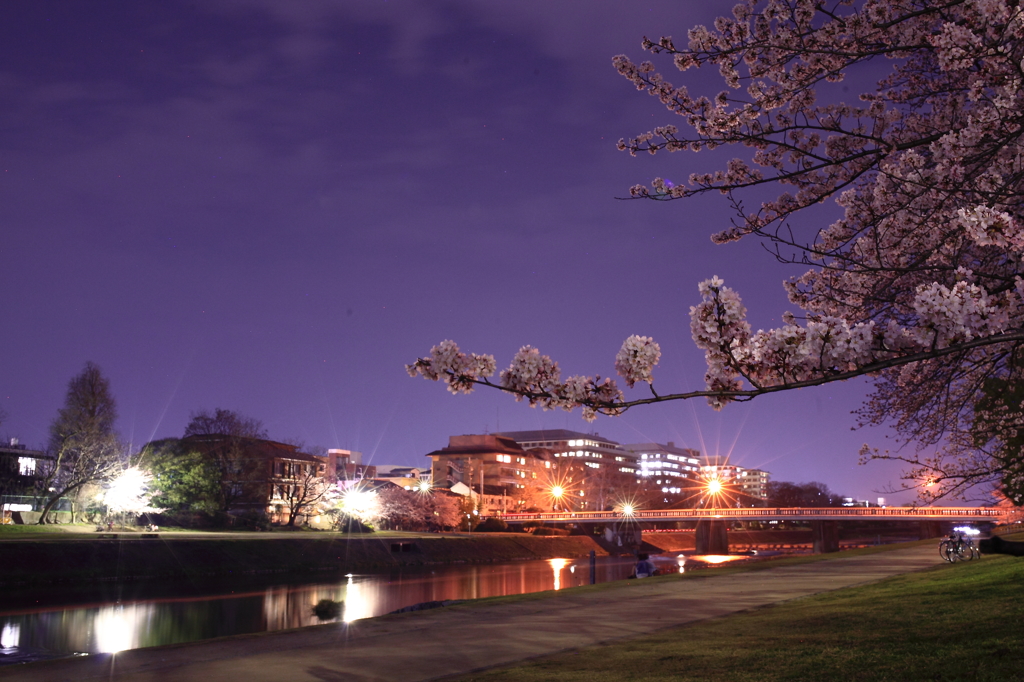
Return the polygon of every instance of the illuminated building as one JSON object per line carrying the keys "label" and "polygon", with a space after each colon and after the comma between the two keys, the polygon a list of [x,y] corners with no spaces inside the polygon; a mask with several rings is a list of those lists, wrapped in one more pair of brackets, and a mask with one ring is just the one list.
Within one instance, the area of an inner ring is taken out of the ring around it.
{"label": "illuminated building", "polygon": [[389,481],[407,490],[419,490],[425,482],[428,488],[432,486],[431,469],[396,465],[377,465],[376,474],[373,478],[377,481]]}
{"label": "illuminated building", "polygon": [[497,435],[512,439],[524,448],[545,448],[551,451],[556,458],[561,459],[569,458],[573,461],[580,461],[594,469],[604,469],[626,474],[635,475],[638,469],[636,456],[618,443],[594,434],[588,434],[561,429],[547,430],[504,432]]}
{"label": "illuminated building", "polygon": [[768,485],[770,478],[770,474],[765,471],[757,469],[746,469],[741,472],[738,480],[738,484],[741,492],[753,498],[763,500],[767,500],[768,496]]}
{"label": "illuminated building", "polygon": [[595,434],[589,434],[562,429],[503,432],[496,435],[511,439],[524,448],[542,448],[550,451],[554,458],[555,480],[571,489],[572,503],[566,506],[576,510],[605,510],[613,507],[615,502],[633,489],[638,469],[637,456],[618,443]]}
{"label": "illuminated building", "polygon": [[666,444],[652,443],[627,444],[622,446],[638,458],[638,479],[648,479],[659,485],[669,486],[681,483],[683,479],[695,480],[699,474],[699,451],[686,448],[677,448],[671,441]]}
{"label": "illuminated building", "polygon": [[748,469],[735,465],[729,464],[727,460],[720,462],[714,458],[703,458],[700,467],[701,476],[706,480],[717,479],[730,486],[735,492],[760,501],[767,500],[768,495],[767,490],[770,479],[769,472],[757,469]]}
{"label": "illuminated building", "polygon": [[442,488],[449,488],[458,483],[464,484],[477,494],[484,495],[487,500],[501,499],[500,511],[505,511],[510,507],[514,509],[522,498],[525,490],[530,484],[540,484],[546,481],[553,467],[551,452],[540,448],[525,449],[511,439],[495,434],[450,436],[448,447],[426,454],[431,458],[432,486]]}
{"label": "illuminated building", "polygon": [[314,480],[323,479],[330,483],[336,481],[338,463],[345,460],[338,454],[351,451],[329,451],[328,456],[320,456],[299,452],[296,446],[268,440],[215,434],[192,435],[181,439],[179,447],[186,452],[196,452],[217,462],[223,473],[221,484],[223,494],[230,511],[256,510],[267,514],[273,523],[283,522],[290,514],[291,500],[302,499],[304,487],[308,487]]}
{"label": "illuminated building", "polygon": [[377,474],[377,466],[362,464],[362,452],[342,449],[329,449],[327,453],[328,465],[327,469],[328,477],[335,480],[352,481],[375,478]]}
{"label": "illuminated building", "polygon": [[[0,507],[3,523],[10,523],[14,516],[23,512],[39,511],[41,507],[40,499],[34,494],[34,488],[43,477],[47,468],[55,458],[41,451],[27,449],[25,445],[19,443],[17,438],[11,438],[8,444],[0,445]],[[53,515],[58,516],[57,511],[61,510],[59,518],[69,515],[65,508],[66,500],[61,500],[53,510]]]}

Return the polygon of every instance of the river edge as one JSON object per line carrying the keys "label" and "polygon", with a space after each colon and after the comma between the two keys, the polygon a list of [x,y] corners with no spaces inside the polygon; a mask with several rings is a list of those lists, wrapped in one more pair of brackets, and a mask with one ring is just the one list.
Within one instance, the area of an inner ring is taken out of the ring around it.
{"label": "river edge", "polygon": [[[794,577],[798,595],[781,584],[773,568],[788,569],[804,563],[831,564],[831,560],[886,553],[879,567],[888,575],[926,568],[937,561],[929,541],[778,561],[692,574],[660,577],[641,581],[621,581],[562,590],[474,600],[439,609],[371,618],[344,625],[332,624],[124,651],[120,653],[42,661],[28,665],[0,668],[0,678],[26,680],[132,679],[137,680],[247,680],[343,679],[406,682],[431,679],[514,662],[566,649],[638,636],[651,629],[660,629],[752,608],[749,595],[762,590],[746,583],[755,579],[768,595],[766,604],[839,588],[834,571],[828,570],[818,579],[804,572]],[[906,566],[907,552],[888,552],[922,546],[919,555],[927,558],[920,566]],[[861,574],[851,584],[865,584],[886,576]],[[665,618],[636,618],[636,612],[654,613],[647,601]],[[681,592],[673,585],[681,578],[695,588]],[[460,654],[453,657],[450,642],[460,642]],[[737,576],[743,582],[733,586],[728,578],[739,573],[752,575]],[[685,604],[672,604],[672,599],[685,599]],[[538,611],[553,611],[540,619]],[[584,613],[589,604],[597,611]],[[489,637],[475,636],[483,630]]]}
{"label": "river edge", "polygon": [[[174,533],[121,533],[109,538],[90,534],[48,535],[29,538],[0,535],[0,547],[6,566],[0,574],[0,589],[104,584],[154,580],[179,581],[284,576],[314,576],[407,567],[468,563],[479,564],[521,560],[581,557],[592,551],[599,557],[611,554],[597,538],[588,535],[536,536],[527,533],[437,534],[404,533],[356,534],[331,533],[243,534],[191,533],[187,535]],[[732,550],[755,547],[787,550],[810,549],[810,531],[732,531],[729,539]],[[642,550],[659,555],[694,550],[693,531],[644,532]]]}
{"label": "river edge", "polygon": [[111,539],[94,538],[0,541],[6,568],[0,575],[0,589],[9,590],[57,585],[67,586],[154,580],[201,580],[220,578],[284,575],[318,575],[444,564],[505,562],[520,560],[581,557],[593,551],[599,556],[609,555],[591,536],[535,536],[517,533],[468,536],[449,535],[383,536],[311,535],[249,538],[242,537],[220,538],[213,536],[198,538],[123,536]]}

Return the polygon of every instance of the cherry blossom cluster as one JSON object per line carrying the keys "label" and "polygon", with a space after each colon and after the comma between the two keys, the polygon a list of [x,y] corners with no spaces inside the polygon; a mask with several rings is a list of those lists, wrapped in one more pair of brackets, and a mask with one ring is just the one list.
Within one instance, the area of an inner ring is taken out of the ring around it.
{"label": "cherry blossom cluster", "polygon": [[[947,490],[978,481],[979,469],[997,477],[996,456],[983,454],[973,435],[992,407],[980,397],[980,388],[995,380],[1024,385],[1024,63],[1024,3],[1009,0],[745,0],[711,26],[690,29],[684,46],[668,36],[643,42],[649,61],[616,56],[612,65],[637,88],[659,99],[673,120],[617,143],[631,155],[711,150],[728,145],[741,151],[738,157],[677,184],[662,178],[630,188],[631,197],[670,202],[710,192],[725,194],[737,216],[711,236],[718,243],[751,237],[763,239],[778,260],[806,265],[806,272],[783,283],[792,303],[804,311],[803,325],[790,315],[779,328],[752,332],[740,297],[716,277],[699,284],[701,301],[690,309],[692,337],[707,359],[706,391],[624,400],[611,380],[585,377],[560,380],[556,363],[527,346],[495,385],[543,407],[580,407],[611,414],[632,405],[701,395],[717,406],[774,390],[862,374],[871,375],[876,389],[859,413],[860,424],[894,424],[898,436],[925,448],[919,457],[903,454],[911,481],[925,470],[941,472]],[[469,391],[474,383],[486,383],[494,361],[488,356],[461,356],[454,344],[410,367],[411,373],[447,381],[450,390]],[[661,350],[647,337],[630,337],[616,356],[615,369],[631,388],[638,380],[649,384]],[[653,63],[666,56],[678,71],[709,67],[717,69],[725,88],[703,93],[672,84]],[[852,70],[881,74],[873,89],[848,94],[846,76]],[[819,224],[808,209],[833,200],[840,212],[830,224]],[[992,440],[1005,449],[1015,434],[996,430]],[[1024,405],[1019,402],[1004,409],[1024,419]],[[779,190],[765,199],[765,188],[777,185]]]}
{"label": "cherry blossom cluster", "polygon": [[419,359],[405,368],[411,377],[421,376],[434,381],[443,380],[452,394],[463,393],[472,393],[475,383],[494,374],[496,367],[493,356],[462,353],[454,341],[446,340],[432,348],[428,357]]}
{"label": "cherry blossom cluster", "polygon": [[[947,491],[987,470],[971,435],[988,408],[976,396],[987,377],[1016,377],[1016,342],[978,346],[978,341],[1018,338],[1024,326],[1021,303],[1024,247],[1024,12],[1014,0],[865,0],[861,2],[798,0],[748,0],[712,27],[694,27],[684,48],[670,38],[643,41],[649,53],[670,55],[677,70],[717,66],[727,89],[702,96],[672,85],[649,61],[637,63],[621,55],[612,62],[620,73],[685,119],[687,129],[666,124],[618,144],[630,154],[703,150],[730,143],[750,151],[721,170],[691,175],[686,185],[656,182],[630,189],[633,197],[672,201],[708,191],[724,192],[738,211],[738,221],[713,236],[720,243],[753,234],[778,245],[775,256],[814,266],[786,284],[791,300],[806,311],[809,323],[752,334],[745,342],[740,318],[722,319],[720,301],[704,300],[692,321],[694,335],[709,357],[708,386],[771,385],[848,368],[873,368],[890,358],[971,344],[970,350],[874,374],[877,390],[861,412],[864,424],[890,424],[933,454],[909,461],[909,473],[941,469]],[[842,82],[851,67],[871,62],[883,80],[852,104],[829,84]],[[792,228],[802,210],[833,197],[845,213],[829,226],[810,225],[808,239]],[[746,211],[738,193],[769,182],[790,185],[789,190]],[[722,331],[703,328],[710,319],[723,322]]]}
{"label": "cherry blossom cluster", "polygon": [[920,286],[914,305],[918,320],[918,339],[921,344],[942,347],[1004,332],[1008,328],[1010,308],[1019,308],[1019,299],[1016,292],[1008,291],[999,299],[993,300],[985,289],[976,284],[960,280],[952,288],[936,282]]}
{"label": "cherry blossom cluster", "polygon": [[633,335],[626,339],[616,356],[615,363],[616,372],[623,377],[631,389],[638,380],[653,384],[652,372],[653,368],[658,362],[661,356],[660,346],[651,337]]}
{"label": "cherry blossom cluster", "polygon": [[[464,354],[453,341],[445,341],[431,349],[430,354],[405,367],[410,376],[445,382],[452,393],[470,393],[476,385],[496,387],[513,394],[517,401],[526,400],[533,407],[541,406],[544,410],[559,408],[570,411],[580,406],[584,420],[593,421],[598,414],[617,415],[623,410],[624,396],[614,380],[608,377],[575,375],[562,380],[558,363],[531,346],[524,346],[515,355],[509,367],[500,372],[498,384],[488,380],[495,372],[494,356]],[[631,386],[638,381],[652,382],[651,371],[660,357],[659,345],[648,337],[632,336],[624,343],[617,356],[616,368]]]}
{"label": "cherry blossom cluster", "polygon": [[1002,249],[1011,250],[1017,254],[1024,253],[1024,227],[1019,223],[1008,213],[994,210],[986,206],[982,205],[968,209],[962,208],[958,209],[956,214],[960,224],[965,230],[968,236],[980,246],[995,246]]}

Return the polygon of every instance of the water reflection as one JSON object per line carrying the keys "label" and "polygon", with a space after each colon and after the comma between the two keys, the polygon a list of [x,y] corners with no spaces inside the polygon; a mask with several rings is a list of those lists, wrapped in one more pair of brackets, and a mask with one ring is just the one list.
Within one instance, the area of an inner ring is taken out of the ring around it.
{"label": "water reflection", "polygon": [[17,647],[20,642],[20,624],[16,623],[6,623],[0,631],[0,649],[9,649]]}
{"label": "water reflection", "polygon": [[92,648],[99,652],[106,653],[113,653],[139,647],[137,636],[146,630],[146,626],[153,609],[153,605],[137,604],[131,604],[127,606],[122,605],[100,608],[94,619],[95,642]]}
{"label": "water reflection", "polygon": [[[221,636],[302,627],[323,622],[313,613],[313,606],[325,599],[343,604],[336,621],[347,622],[383,614],[417,603],[508,595],[545,590],[558,590],[589,583],[589,558],[580,558],[399,570],[375,574],[348,575],[327,583],[270,586],[247,591],[175,598],[148,598],[142,593],[133,599],[81,606],[56,605],[0,613],[0,664],[84,652],[92,653],[115,652],[133,648],[199,640]],[[630,559],[598,558],[597,582],[625,579],[634,565]],[[163,590],[166,595],[167,584],[148,588]]]}
{"label": "water reflection", "polygon": [[561,582],[560,578],[561,572],[570,561],[567,559],[549,559],[548,561],[553,571],[553,590],[561,590]]}

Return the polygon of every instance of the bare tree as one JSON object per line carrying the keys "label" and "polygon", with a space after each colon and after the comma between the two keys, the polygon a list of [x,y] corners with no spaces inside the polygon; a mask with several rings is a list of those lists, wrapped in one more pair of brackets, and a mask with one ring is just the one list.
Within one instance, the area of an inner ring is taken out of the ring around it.
{"label": "bare tree", "polygon": [[216,408],[212,413],[204,408],[190,414],[190,421],[186,427],[184,437],[196,435],[223,435],[244,438],[267,439],[268,435],[263,424],[260,420],[242,415],[234,411],[220,408]]}
{"label": "bare tree", "polygon": [[296,480],[284,486],[284,494],[283,499],[287,502],[289,510],[286,526],[294,526],[297,517],[315,506],[326,498],[330,490],[331,486],[320,470],[321,465],[315,463],[297,464],[298,472],[292,477]]}
{"label": "bare tree", "polygon": [[69,382],[65,403],[50,428],[49,452],[55,458],[41,482],[42,494],[45,501],[38,524],[45,524],[48,514],[60,498],[73,494],[88,484],[109,480],[123,469],[125,450],[114,430],[116,418],[116,405],[107,380],[97,365],[88,361],[83,371]]}
{"label": "bare tree", "polygon": [[226,513],[241,500],[253,496],[253,489],[261,486],[264,476],[261,460],[248,456],[247,451],[254,440],[268,440],[268,434],[261,420],[243,415],[232,410],[215,408],[212,412],[203,408],[192,413],[182,438],[218,436],[223,438],[205,440],[216,443],[205,452],[213,459],[213,465],[219,470],[220,490],[219,507]]}

